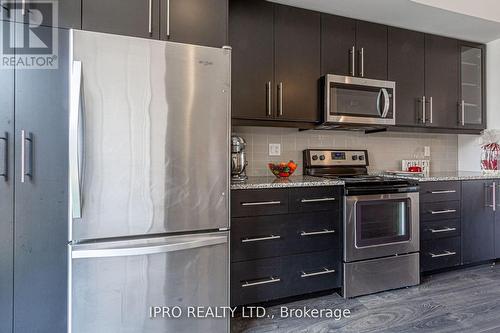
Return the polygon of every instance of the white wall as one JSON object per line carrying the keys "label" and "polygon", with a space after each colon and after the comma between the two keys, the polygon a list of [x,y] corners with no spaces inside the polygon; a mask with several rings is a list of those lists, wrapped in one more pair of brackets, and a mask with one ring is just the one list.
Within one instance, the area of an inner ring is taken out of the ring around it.
{"label": "white wall", "polygon": [[496,0],[473,0],[475,1],[467,0],[411,0],[411,1],[438,8],[485,19],[500,22],[500,1]]}
{"label": "white wall", "polygon": [[[487,96],[486,106],[487,108],[487,119],[488,129],[500,129],[500,39],[487,44],[486,86]],[[458,140],[458,166],[459,170],[468,171],[480,171],[480,166],[479,162],[480,156],[480,150],[478,136],[468,135],[459,135]]]}

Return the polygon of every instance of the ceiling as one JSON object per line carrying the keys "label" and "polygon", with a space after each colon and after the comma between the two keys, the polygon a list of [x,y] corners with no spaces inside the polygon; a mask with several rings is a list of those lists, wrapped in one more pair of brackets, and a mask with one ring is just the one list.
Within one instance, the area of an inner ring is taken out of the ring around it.
{"label": "ceiling", "polygon": [[496,0],[268,0],[273,2],[359,19],[399,27],[466,40],[486,43],[500,38],[500,1]]}

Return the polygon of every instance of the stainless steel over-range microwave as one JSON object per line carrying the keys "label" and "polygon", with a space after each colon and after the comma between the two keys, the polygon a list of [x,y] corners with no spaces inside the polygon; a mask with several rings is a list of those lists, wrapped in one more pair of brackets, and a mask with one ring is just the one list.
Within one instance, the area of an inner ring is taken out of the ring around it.
{"label": "stainless steel over-range microwave", "polygon": [[322,77],[322,84],[324,99],[323,103],[324,113],[324,122],[321,127],[326,128],[340,124],[358,124],[371,126],[376,125],[385,125],[383,126],[395,125],[396,114],[395,101],[396,84],[392,81],[386,81],[347,76],[333,75],[329,74]]}

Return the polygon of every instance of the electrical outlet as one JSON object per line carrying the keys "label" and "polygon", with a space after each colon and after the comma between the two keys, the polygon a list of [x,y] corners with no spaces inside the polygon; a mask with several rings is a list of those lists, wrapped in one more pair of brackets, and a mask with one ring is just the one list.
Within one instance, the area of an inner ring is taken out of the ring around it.
{"label": "electrical outlet", "polygon": [[431,155],[431,153],[430,146],[424,146],[424,157],[430,157]]}
{"label": "electrical outlet", "polygon": [[273,143],[269,144],[269,156],[280,156],[281,154],[281,144],[271,144]]}

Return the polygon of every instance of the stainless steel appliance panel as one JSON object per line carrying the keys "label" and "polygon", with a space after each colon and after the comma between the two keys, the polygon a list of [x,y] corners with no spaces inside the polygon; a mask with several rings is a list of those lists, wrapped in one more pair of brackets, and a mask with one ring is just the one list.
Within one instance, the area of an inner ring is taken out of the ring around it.
{"label": "stainless steel appliance panel", "polygon": [[[382,194],[371,195],[349,196],[345,196],[344,241],[344,260],[348,262],[353,261],[414,252],[419,251],[419,196],[417,192],[410,193]],[[375,203],[380,206],[380,214],[373,212],[371,217],[381,217],[381,221],[367,221],[368,223],[363,222],[358,208],[362,205],[367,203],[370,204]],[[370,223],[375,225],[378,229],[377,234],[373,234],[367,233],[366,237],[362,238],[362,236],[366,231],[359,228],[370,228]],[[383,215],[385,211],[391,214],[400,214],[397,219],[392,219],[388,216]],[[399,210],[399,206],[405,207]]]}
{"label": "stainless steel appliance panel", "polygon": [[90,239],[173,232],[227,228],[229,223],[228,208],[229,175],[230,87],[230,50],[212,48],[82,31],[72,31],[73,58],[70,155],[71,159],[71,200],[73,218],[71,239]]}
{"label": "stainless steel appliance panel", "polygon": [[419,253],[412,253],[412,254],[360,261],[352,263],[344,263],[344,282],[342,290],[343,296],[347,298],[359,296],[377,292],[387,290],[416,285],[420,284],[419,259]]}
{"label": "stainless steel appliance panel", "polygon": [[[228,318],[187,318],[187,306],[225,306],[229,305],[228,284],[228,232],[130,241],[121,241],[72,246],[72,273],[74,277],[72,287],[72,333],[105,333],[118,332],[122,333],[193,332],[229,332]],[[179,318],[151,318],[150,306],[181,307],[183,315]]]}

